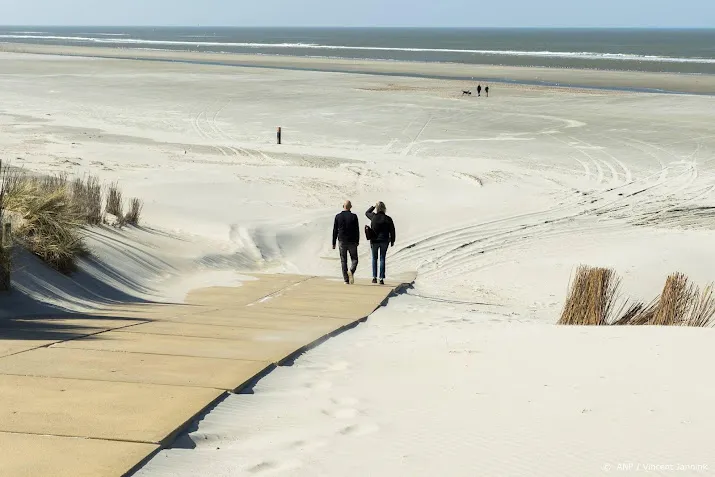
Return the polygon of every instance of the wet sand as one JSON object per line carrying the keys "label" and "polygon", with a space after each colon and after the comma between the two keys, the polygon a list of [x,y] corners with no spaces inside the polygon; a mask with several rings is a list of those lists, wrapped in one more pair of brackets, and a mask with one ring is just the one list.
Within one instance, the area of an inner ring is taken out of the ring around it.
{"label": "wet sand", "polygon": [[635,72],[529,67],[518,67],[422,62],[409,62],[280,56],[244,55],[160,50],[159,51],[97,47],[79,47],[6,43],[0,43],[0,51],[58,55],[188,62],[257,67],[318,71],[410,76],[432,78],[469,80],[498,83],[511,82],[523,84],[634,90],[715,95],[715,75],[690,75],[670,73]]}

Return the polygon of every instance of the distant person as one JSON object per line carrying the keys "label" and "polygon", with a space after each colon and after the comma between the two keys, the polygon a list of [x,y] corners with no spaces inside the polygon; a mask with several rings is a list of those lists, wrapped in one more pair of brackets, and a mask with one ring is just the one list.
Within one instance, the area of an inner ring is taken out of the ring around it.
{"label": "distant person", "polygon": [[486,85],[485,90],[486,97],[489,97],[489,86],[487,86]]}
{"label": "distant person", "polygon": [[478,85],[477,89],[478,95],[479,97],[481,94],[482,89],[481,85]]}
{"label": "distant person", "polygon": [[379,278],[379,283],[384,286],[384,280],[386,276],[386,255],[389,245],[394,246],[396,236],[395,231],[395,227],[392,218],[386,214],[386,207],[384,203],[380,201],[376,205],[371,207],[367,210],[366,215],[371,221],[371,226],[373,237],[371,240],[373,283],[377,283],[378,271],[378,252],[380,261]]}
{"label": "distant person", "polygon": [[[343,206],[343,211],[335,216],[332,240],[332,248],[336,249],[336,242],[339,242],[339,251],[343,277],[346,284],[354,284],[354,277],[358,264],[358,254],[357,250],[360,238],[359,221],[357,215],[351,212],[352,205],[350,200],[346,200]],[[347,258],[348,252],[351,259],[351,266],[348,270]]]}

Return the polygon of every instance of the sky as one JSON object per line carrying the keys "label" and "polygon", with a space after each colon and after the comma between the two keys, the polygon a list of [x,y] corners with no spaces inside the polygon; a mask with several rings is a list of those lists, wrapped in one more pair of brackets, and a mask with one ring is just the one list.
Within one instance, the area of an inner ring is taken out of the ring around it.
{"label": "sky", "polygon": [[487,27],[642,27],[715,28],[715,0],[417,0],[56,0],[0,0],[0,25],[75,25],[128,26],[132,25],[171,26],[308,26]]}

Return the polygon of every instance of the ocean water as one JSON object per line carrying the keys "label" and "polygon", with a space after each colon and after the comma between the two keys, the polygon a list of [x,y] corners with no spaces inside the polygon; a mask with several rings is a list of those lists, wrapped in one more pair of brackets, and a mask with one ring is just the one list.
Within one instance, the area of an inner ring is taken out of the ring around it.
{"label": "ocean water", "polygon": [[414,61],[523,66],[531,66],[715,74],[715,29],[699,30],[635,29],[439,29],[395,28],[297,28],[111,27],[0,27],[0,42],[113,47],[160,50],[179,50],[209,52]]}

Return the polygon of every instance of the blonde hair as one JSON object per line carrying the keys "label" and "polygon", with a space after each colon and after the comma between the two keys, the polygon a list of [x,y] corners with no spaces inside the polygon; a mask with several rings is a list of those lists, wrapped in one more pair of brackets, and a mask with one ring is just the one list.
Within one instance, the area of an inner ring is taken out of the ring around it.
{"label": "blonde hair", "polygon": [[386,213],[386,206],[383,201],[379,201],[376,205],[376,212],[379,213]]}

